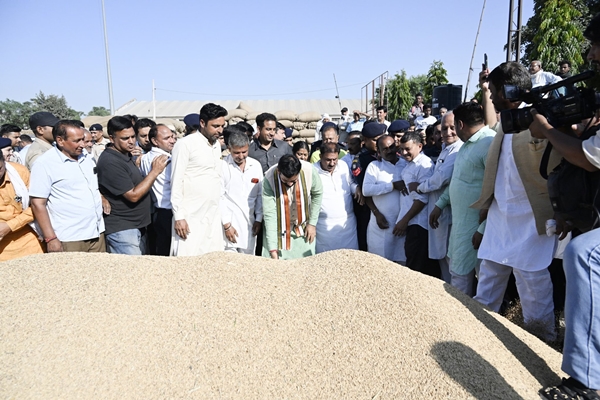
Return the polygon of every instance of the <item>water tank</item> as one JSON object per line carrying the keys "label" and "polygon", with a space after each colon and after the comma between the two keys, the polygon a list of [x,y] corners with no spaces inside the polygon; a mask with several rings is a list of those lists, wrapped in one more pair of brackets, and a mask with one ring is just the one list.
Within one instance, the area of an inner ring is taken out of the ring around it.
{"label": "water tank", "polygon": [[446,107],[450,111],[454,108],[462,103],[462,85],[447,84],[447,85],[438,86],[433,89],[432,108],[432,115],[436,116],[439,115],[439,108]]}

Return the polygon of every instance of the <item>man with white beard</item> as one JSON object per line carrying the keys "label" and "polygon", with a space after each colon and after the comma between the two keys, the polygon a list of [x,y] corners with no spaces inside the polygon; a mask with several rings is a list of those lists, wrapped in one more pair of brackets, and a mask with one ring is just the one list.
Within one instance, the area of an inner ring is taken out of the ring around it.
{"label": "man with white beard", "polygon": [[323,143],[320,148],[320,161],[313,164],[320,176],[323,188],[323,199],[317,224],[316,247],[316,253],[340,249],[358,249],[358,243],[356,225],[356,220],[353,210],[352,196],[356,191],[357,185],[352,179],[347,164],[343,162],[338,162],[340,148],[337,143]]}
{"label": "man with white beard", "polygon": [[363,196],[371,196],[375,206],[372,211],[367,231],[367,242],[369,252],[383,257],[389,260],[402,263],[406,261],[404,246],[405,236],[394,236],[393,231],[393,225],[400,213],[401,195],[401,189],[406,190],[401,183],[401,174],[406,162],[398,157],[394,136],[384,135],[377,140],[377,149],[381,160],[372,162],[368,165],[363,183]]}
{"label": "man with white beard", "polygon": [[[420,184],[413,182],[408,185],[409,191],[416,191],[420,194],[428,194],[427,216],[434,210],[436,202],[449,184],[452,176],[455,159],[457,154],[463,143],[457,136],[454,125],[454,116],[452,112],[447,112],[441,120],[442,138],[442,150],[437,158],[432,175]],[[447,257],[448,243],[452,221],[451,218],[451,211],[448,206],[443,211],[438,220],[438,226],[428,230],[428,240],[429,258],[433,260],[438,260],[441,270],[442,278],[446,283],[450,284],[451,278],[449,267],[449,258]]]}

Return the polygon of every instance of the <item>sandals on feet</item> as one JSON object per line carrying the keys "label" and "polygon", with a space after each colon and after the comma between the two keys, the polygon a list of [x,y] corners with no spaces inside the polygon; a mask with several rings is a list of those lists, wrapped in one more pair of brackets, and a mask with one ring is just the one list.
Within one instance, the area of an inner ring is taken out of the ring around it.
{"label": "sandals on feet", "polygon": [[600,400],[600,396],[597,391],[586,387],[573,378],[563,378],[561,384],[557,386],[553,386],[539,390],[540,398],[550,400]]}

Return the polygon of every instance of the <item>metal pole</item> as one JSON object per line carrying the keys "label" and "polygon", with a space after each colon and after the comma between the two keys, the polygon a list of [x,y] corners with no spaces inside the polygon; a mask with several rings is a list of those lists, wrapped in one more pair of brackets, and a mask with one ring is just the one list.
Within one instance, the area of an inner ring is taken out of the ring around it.
{"label": "metal pole", "polygon": [[155,85],[154,78],[152,81],[152,90],[153,108],[153,121],[156,121],[156,106]]}
{"label": "metal pole", "polygon": [[108,82],[110,109],[111,115],[114,115],[115,111],[112,87],[112,82],[110,64],[108,43],[108,39],[106,25],[105,8],[104,4],[104,0],[101,0],[102,8],[103,24],[104,36],[105,48],[106,62]]}
{"label": "metal pole", "polygon": [[518,2],[518,15],[516,31],[517,35],[516,46],[516,57],[515,61],[518,62],[520,61],[520,54],[521,38],[522,16],[522,2],[521,0],[517,0]]}
{"label": "metal pole", "polygon": [[333,74],[335,86],[336,88],[337,97],[340,109],[341,111],[342,107],[341,100],[339,94],[339,92],[336,79],[335,74]]}
{"label": "metal pole", "polygon": [[479,23],[472,54],[466,86],[463,103],[467,101],[467,97],[471,75],[473,71],[473,64],[476,48],[481,26],[485,8],[486,4],[486,0],[484,0]]}
{"label": "metal pole", "polygon": [[514,4],[514,0],[510,0],[509,16],[508,21],[508,30],[507,49],[506,62],[507,62],[511,61],[512,47],[512,41],[511,39],[513,15]]}

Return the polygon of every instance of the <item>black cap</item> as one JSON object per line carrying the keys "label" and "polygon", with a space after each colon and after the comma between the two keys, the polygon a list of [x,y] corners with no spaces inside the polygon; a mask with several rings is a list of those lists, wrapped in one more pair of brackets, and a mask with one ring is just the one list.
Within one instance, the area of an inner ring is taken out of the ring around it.
{"label": "black cap", "polygon": [[97,124],[92,124],[89,129],[90,132],[97,131],[103,131],[103,126],[101,124],[95,123]]}
{"label": "black cap", "polygon": [[200,124],[200,118],[199,114],[195,113],[193,113],[185,116],[183,120],[186,126],[192,127],[195,126],[199,126]]}
{"label": "black cap", "polygon": [[387,130],[390,133],[403,132],[407,131],[410,127],[410,123],[409,122],[405,120],[400,119],[398,120],[393,121]]}
{"label": "black cap", "polygon": [[387,127],[385,124],[380,124],[376,122],[370,122],[372,123],[365,124],[363,127],[362,131],[362,135],[367,138],[371,138],[372,139],[382,135],[385,134]]}
{"label": "black cap", "polygon": [[29,121],[30,128],[35,131],[38,126],[49,126],[54,127],[60,120],[51,113],[47,112],[36,112],[30,116]]}
{"label": "black cap", "polygon": [[10,147],[12,143],[11,139],[2,137],[0,137],[0,149],[7,148],[5,147]]}

